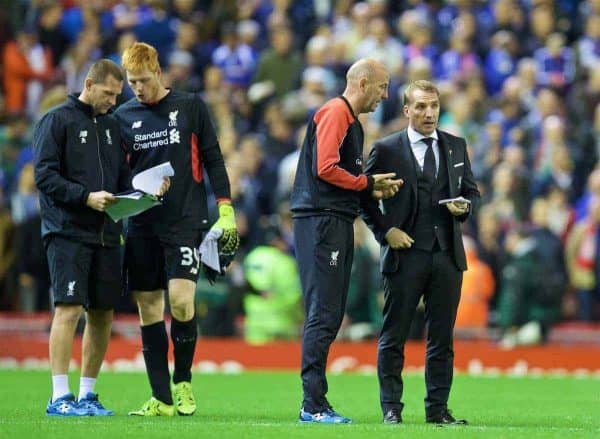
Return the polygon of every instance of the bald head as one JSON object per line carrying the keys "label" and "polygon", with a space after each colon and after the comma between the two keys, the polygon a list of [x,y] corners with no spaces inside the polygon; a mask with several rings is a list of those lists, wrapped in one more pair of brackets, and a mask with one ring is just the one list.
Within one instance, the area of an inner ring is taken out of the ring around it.
{"label": "bald head", "polygon": [[349,101],[353,109],[356,114],[365,113],[374,111],[380,101],[387,98],[387,91],[389,80],[389,75],[385,66],[379,61],[372,59],[360,59],[353,64],[348,70],[346,77],[347,81],[346,88],[343,94],[345,98]]}
{"label": "bald head", "polygon": [[353,64],[349,69],[347,73],[346,78],[348,83],[358,83],[362,78],[366,78],[369,82],[377,73],[385,72],[386,70],[385,66],[381,63],[373,59],[360,59]]}

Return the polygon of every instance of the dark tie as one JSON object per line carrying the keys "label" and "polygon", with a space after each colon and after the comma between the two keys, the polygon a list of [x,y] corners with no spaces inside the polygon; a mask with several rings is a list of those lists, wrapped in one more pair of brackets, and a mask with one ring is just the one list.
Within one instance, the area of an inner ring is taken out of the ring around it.
{"label": "dark tie", "polygon": [[420,139],[428,146],[424,158],[423,173],[428,180],[432,182],[435,181],[436,169],[436,162],[435,157],[432,146],[434,139],[428,136],[427,138]]}

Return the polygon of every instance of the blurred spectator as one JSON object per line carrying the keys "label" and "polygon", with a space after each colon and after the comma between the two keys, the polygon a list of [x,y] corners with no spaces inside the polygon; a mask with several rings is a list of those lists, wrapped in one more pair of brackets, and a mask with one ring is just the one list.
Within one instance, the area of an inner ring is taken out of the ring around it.
{"label": "blurred spectator", "polygon": [[541,145],[544,139],[543,129],[545,120],[550,116],[558,116],[561,120],[563,116],[564,104],[555,92],[548,88],[543,88],[537,91],[535,105],[521,121],[521,126],[524,132],[524,139],[523,143],[527,148],[532,156],[534,163],[537,159],[537,153],[535,152]]}
{"label": "blurred spectator", "polygon": [[[14,226],[10,212],[6,207],[3,184],[0,184],[0,310],[13,310],[15,306],[14,301],[15,289],[16,285],[12,276],[12,272],[15,261]],[[1,170],[0,172],[0,183],[3,183]]]}
{"label": "blurred spectator", "polygon": [[564,246],[567,238],[575,222],[575,210],[570,206],[566,192],[560,188],[552,185],[548,190],[546,198],[549,205],[548,222],[548,227],[555,235],[559,237]]}
{"label": "blurred spectator", "polygon": [[[501,146],[504,147],[512,143],[520,143],[522,136],[520,133],[519,122],[522,115],[520,104],[520,102],[517,98],[504,95],[504,88],[503,86],[502,93],[499,97],[497,107],[488,113],[488,120],[489,120],[499,123],[501,128]],[[511,78],[509,77],[507,81]]]}
{"label": "blurred spectator", "polygon": [[[276,168],[278,163],[284,157],[295,150],[296,146],[293,135],[294,133],[291,123],[284,112],[286,108],[275,106],[281,110],[273,114],[273,116],[266,124],[266,131],[262,147],[270,163]],[[273,192],[275,192],[275,188],[272,188]]]}
{"label": "blurred spectator", "polygon": [[501,284],[499,295],[500,322],[503,334],[500,344],[501,348],[510,349],[518,345],[535,345],[541,343],[545,340],[551,326],[559,320],[561,307],[562,291],[557,290],[554,286],[546,283],[549,279],[543,259],[539,255],[536,240],[527,229],[521,228],[509,232],[506,239],[506,248],[509,258],[502,271]]}
{"label": "blurred spectator", "polygon": [[200,24],[204,15],[202,8],[202,3],[206,2],[199,2],[195,0],[171,0],[172,11],[172,15],[180,20],[188,20],[193,23]]}
{"label": "blurred spectator", "polygon": [[534,6],[529,15],[529,25],[530,33],[523,46],[523,51],[526,53],[531,54],[536,50],[543,47],[549,35],[556,30],[556,18],[552,6],[542,4],[538,6]]}
{"label": "blurred spectator", "polygon": [[600,14],[594,14],[586,17],[585,31],[576,44],[576,52],[577,60],[582,69],[581,75],[585,77],[590,72],[595,69],[600,63]]}
{"label": "blurred spectator", "polygon": [[496,0],[493,4],[492,8],[495,27],[496,30],[508,30],[518,35],[522,33],[527,25],[525,16],[522,9],[520,2],[515,0]]}
{"label": "blurred spectator", "polygon": [[556,186],[564,190],[568,195],[571,200],[576,199],[577,191],[578,187],[574,184],[573,177],[574,163],[567,148],[564,144],[559,144],[553,148],[551,160],[548,167],[539,173],[536,177],[532,191],[533,197],[547,194],[549,186]]}
{"label": "blurred spectator", "polygon": [[298,337],[302,318],[300,279],[295,259],[289,255],[286,244],[281,235],[281,231],[275,226],[271,226],[265,233],[265,245],[255,247],[243,260],[244,272],[249,287],[249,291],[244,298],[244,306],[245,316],[244,333],[246,341],[253,344],[263,344],[271,341],[285,339],[294,339]]}
{"label": "blurred spectator", "polygon": [[424,58],[428,59],[431,65],[435,66],[438,61],[439,55],[438,48],[432,42],[432,27],[430,23],[425,21],[414,27],[414,28],[410,35],[408,35],[408,41],[403,49],[404,57],[404,64],[409,65],[415,58]]}
{"label": "blurred spectator", "polygon": [[471,76],[481,68],[481,62],[477,54],[473,51],[470,37],[460,28],[454,28],[450,38],[450,48],[441,54],[435,70],[437,79],[444,80],[460,81]]}
{"label": "blurred spectator", "polygon": [[496,95],[501,89],[505,79],[514,73],[516,66],[517,42],[514,34],[509,31],[502,30],[495,33],[491,40],[491,47],[485,59],[484,68],[487,90],[490,96]]}
{"label": "blurred spectator", "polygon": [[[387,68],[391,76],[401,75],[404,64],[404,49],[402,44],[391,33],[388,24],[384,18],[380,17],[375,17],[369,22],[368,29],[368,35],[356,47],[355,58],[373,58],[383,63]],[[416,31],[416,27],[412,30]],[[415,54],[415,57],[420,56]]]}
{"label": "blurred spectator", "polygon": [[2,73],[5,96],[5,110],[10,113],[19,113],[26,112],[30,115],[35,114],[43,90],[41,81],[48,81],[53,73],[52,56],[50,50],[44,49],[38,41],[35,30],[29,29],[18,32],[16,38],[5,45],[2,58],[3,69]]}
{"label": "blurred spectator", "polygon": [[331,88],[328,93],[327,80],[329,72],[323,68],[314,66],[306,68],[302,74],[302,84],[300,88],[285,95],[282,101],[282,111],[284,112],[286,119],[296,123],[303,123],[312,117],[314,111],[318,108],[328,99],[332,97]]}
{"label": "blurred spectator", "polygon": [[136,26],[144,24],[151,20],[152,13],[150,5],[140,0],[127,0],[118,2],[103,14],[101,19],[102,27],[106,31],[120,35],[125,32],[133,31]]}
{"label": "blurred spectator", "polygon": [[597,165],[596,169],[589,174],[587,182],[586,190],[578,200],[576,201],[574,206],[575,210],[575,220],[578,221],[588,216],[589,208],[592,198],[596,197],[600,197],[600,167]]}
{"label": "blurred spectator", "polygon": [[571,85],[575,77],[575,61],[572,49],[565,46],[566,42],[564,35],[560,33],[552,33],[547,38],[544,47],[537,49],[534,53],[534,58],[538,65],[537,81],[540,86],[546,86],[551,87],[559,93],[564,94]]}
{"label": "blurred spectator", "polygon": [[354,253],[345,312],[338,337],[354,341],[375,338],[382,324],[383,289],[381,283],[378,262],[368,244],[368,240],[372,238],[366,224],[358,218],[354,223]]}
{"label": "blurred spectator", "polygon": [[101,51],[99,46],[100,40],[97,31],[93,28],[85,28],[78,36],[76,42],[72,45],[63,59],[61,67],[65,74],[65,80],[68,92],[73,93],[80,92],[81,84],[85,82],[85,77],[91,66],[101,55]]}
{"label": "blurred spectator", "polygon": [[533,58],[521,58],[517,65],[516,77],[518,78],[519,98],[524,109],[528,112],[534,108],[535,104],[537,85],[537,64]]}
{"label": "blurred spectator", "polygon": [[200,90],[200,79],[194,74],[193,63],[193,56],[188,52],[184,50],[175,50],[169,56],[169,61],[166,69],[163,73],[164,82],[167,87],[188,92],[195,92]]}
{"label": "blurred spectator", "polygon": [[22,113],[20,114],[13,114],[8,117],[4,125],[0,125],[0,170],[1,180],[5,190],[12,190],[13,188],[17,170],[17,161],[22,150],[29,143],[28,131],[30,120]]}
{"label": "blurred spectator", "polygon": [[478,142],[480,128],[473,116],[473,109],[467,96],[463,93],[454,94],[446,110],[440,118],[440,128],[449,132],[457,136],[465,138],[468,146],[472,146]]}
{"label": "blurred spectator", "polygon": [[173,51],[182,50],[191,54],[193,66],[192,70],[194,75],[202,76],[206,67],[211,64],[211,56],[208,52],[212,52],[217,46],[210,48],[210,42],[208,45],[202,44],[196,24],[190,21],[189,17],[184,17],[184,21],[180,21],[177,28],[177,35]]}
{"label": "blurred spectator", "polygon": [[239,331],[236,324],[236,318],[242,312],[241,297],[242,293],[240,287],[235,285],[234,280],[238,280],[240,268],[238,263],[234,261],[228,269],[228,277],[218,276],[216,282],[211,285],[205,276],[200,276],[196,286],[195,301],[200,335],[207,337],[230,337],[239,335]]}
{"label": "blurred spectator", "polygon": [[[370,12],[369,5],[365,2],[356,2],[353,6],[348,2],[341,1],[336,3],[336,15],[333,20],[333,24],[332,29],[334,41],[338,51],[342,52],[342,58],[348,66],[359,57],[356,52],[359,45],[367,36],[369,27],[368,25],[370,16]],[[343,8],[346,2],[347,7]]]}
{"label": "blurred spectator", "polygon": [[248,87],[255,72],[257,61],[257,54],[255,50],[247,44],[241,41],[238,35],[239,31],[234,23],[226,23],[222,28],[222,37],[223,43],[213,52],[212,59],[213,64],[222,70],[225,84],[234,88],[241,87]]}
{"label": "blurred spectator", "polygon": [[174,43],[176,38],[176,31],[177,20],[169,13],[167,0],[146,0],[144,3],[150,7],[149,14],[143,9],[145,5],[140,5],[141,11],[141,15],[133,27],[133,31],[137,37],[137,41],[142,41],[151,45],[157,49],[161,66],[168,62],[168,54]]}
{"label": "blurred spectator", "polygon": [[63,32],[59,25],[63,14],[63,6],[58,2],[50,2],[40,7],[38,22],[39,31],[38,32],[40,45],[51,50],[53,67],[57,66],[65,53],[69,44],[69,40]]}
{"label": "blurred spectator", "polygon": [[293,33],[289,28],[285,27],[271,30],[270,37],[270,46],[261,54],[253,81],[253,87],[249,89],[250,100],[256,102],[273,94],[278,98],[295,89],[299,81],[300,74],[302,67],[302,61],[298,53],[294,50],[293,43]]}
{"label": "blurred spectator", "polygon": [[302,125],[296,132],[295,140],[296,146],[295,150],[284,157],[279,164],[278,169],[277,200],[289,199],[295,176],[300,153],[300,149],[303,143],[304,137],[306,130],[306,125]]}
{"label": "blurred spectator", "polygon": [[490,193],[484,197],[485,205],[489,205],[495,212],[500,222],[502,231],[507,231],[519,224],[527,217],[528,195],[518,183],[517,178],[517,172],[509,165],[504,163],[497,166],[494,170],[492,184]]}
{"label": "blurred spectator", "polygon": [[547,290],[545,294],[551,297],[563,297],[566,291],[568,284],[568,277],[564,252],[562,243],[559,236],[550,228],[550,220],[553,206],[545,198],[537,198],[532,201],[530,214],[530,218],[532,226],[531,235],[535,241],[536,245],[536,254],[544,268],[543,281],[539,288],[543,288]]}
{"label": "blurred spectator", "polygon": [[49,290],[50,286],[50,278],[47,260],[41,237],[41,222],[38,191],[35,185],[33,165],[31,161],[23,166],[20,172],[17,191],[12,195],[11,204],[13,221],[16,226],[16,253],[19,293],[19,310],[23,312],[33,312],[37,310],[45,310],[49,308],[50,302]]}
{"label": "blurred spectator", "polygon": [[598,284],[600,273],[600,198],[595,195],[590,200],[589,210],[586,216],[575,225],[567,240],[566,249],[566,257],[571,283],[576,290],[578,301],[578,318],[583,321],[589,321],[599,318],[597,311],[600,300]]}
{"label": "blurred spectator", "polygon": [[320,35],[316,35],[307,42],[305,50],[305,63],[307,68],[313,67],[317,67],[321,69],[325,88],[329,93],[337,91],[337,79],[334,72],[334,56],[332,41],[329,36]]}
{"label": "blurred spectator", "polygon": [[458,334],[471,335],[469,336],[481,337],[485,336],[488,323],[488,314],[489,302],[493,295],[495,290],[495,279],[491,268],[479,258],[475,242],[473,239],[467,236],[463,236],[463,240],[467,262],[468,270],[464,272],[461,293],[461,297],[457,313],[455,328]]}
{"label": "blurred spectator", "polygon": [[491,268],[496,284],[491,301],[490,308],[494,309],[496,301],[502,263],[504,258],[503,240],[504,236],[500,226],[500,222],[492,206],[482,206],[477,215],[477,253],[480,260]]}
{"label": "blurred spectator", "polygon": [[264,151],[257,135],[249,135],[241,138],[239,151],[236,155],[235,165],[240,173],[240,185],[241,191],[239,201],[241,210],[246,213],[248,221],[247,247],[252,248],[262,241],[261,227],[268,223],[268,218],[274,211],[275,194],[277,179],[277,171],[275,163]]}

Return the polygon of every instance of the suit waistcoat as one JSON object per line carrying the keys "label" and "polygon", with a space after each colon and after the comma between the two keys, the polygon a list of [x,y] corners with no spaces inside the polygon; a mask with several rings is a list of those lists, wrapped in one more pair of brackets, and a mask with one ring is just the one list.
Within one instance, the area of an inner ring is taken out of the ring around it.
{"label": "suit waistcoat", "polygon": [[411,153],[417,172],[417,215],[409,235],[414,239],[413,247],[429,251],[433,250],[437,241],[442,250],[450,250],[452,245],[452,217],[446,206],[439,205],[437,201],[449,197],[449,179],[445,155],[440,145],[439,163],[437,177],[433,183],[427,179],[417,162],[416,158]]}

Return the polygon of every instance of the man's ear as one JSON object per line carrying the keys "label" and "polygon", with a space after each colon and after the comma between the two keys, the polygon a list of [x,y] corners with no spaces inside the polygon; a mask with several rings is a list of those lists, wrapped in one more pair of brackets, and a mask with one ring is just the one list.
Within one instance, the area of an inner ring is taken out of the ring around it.
{"label": "man's ear", "polygon": [[364,91],[366,87],[367,83],[368,82],[366,77],[362,77],[359,81],[359,87],[361,91]]}
{"label": "man's ear", "polygon": [[84,85],[86,91],[90,91],[92,84],[93,86],[93,82],[90,78],[86,78],[84,84]]}
{"label": "man's ear", "polygon": [[409,109],[408,105],[404,105],[403,108],[403,112],[404,114],[408,119],[409,115]]}

